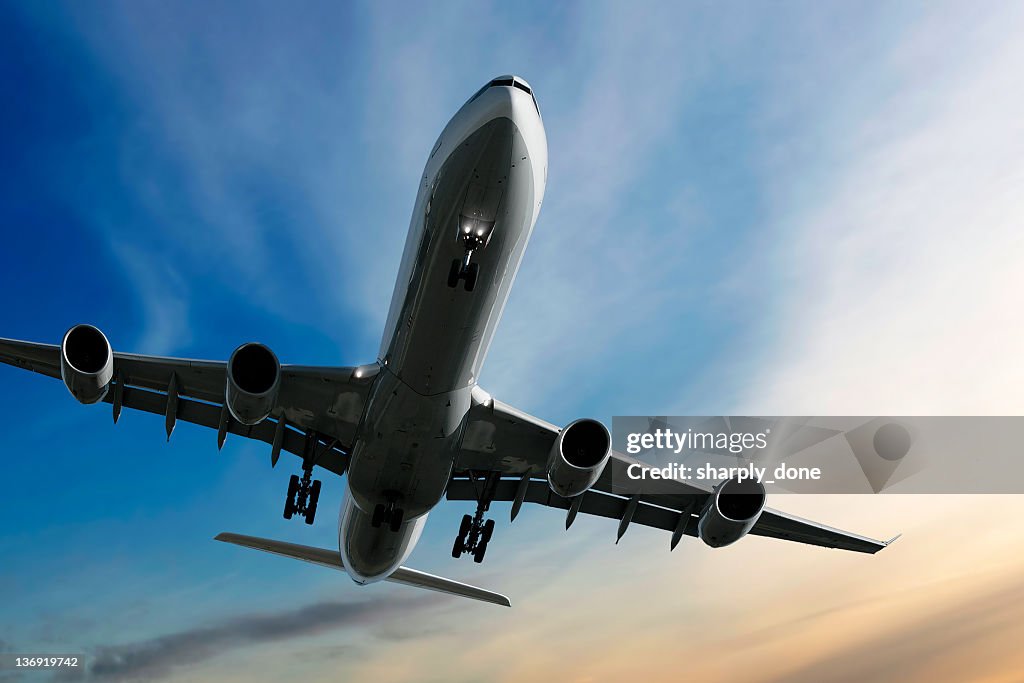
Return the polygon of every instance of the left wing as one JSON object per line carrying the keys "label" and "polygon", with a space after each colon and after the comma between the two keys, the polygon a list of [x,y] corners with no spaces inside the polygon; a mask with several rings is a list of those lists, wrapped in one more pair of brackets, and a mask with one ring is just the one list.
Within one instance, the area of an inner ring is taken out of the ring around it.
{"label": "left wing", "polygon": [[[226,362],[148,356],[114,352],[114,380],[103,401],[112,404],[115,422],[123,406],[164,416],[168,437],[178,419],[218,430],[218,446],[229,433],[274,444],[280,435],[280,450],[315,459],[316,464],[340,475],[344,471],[374,373],[352,367],[281,366],[281,389],[272,416],[253,426],[244,425],[232,419],[225,407]],[[0,338],[0,362],[61,379],[60,346]],[[285,416],[285,425],[278,436],[278,416]]]}
{"label": "left wing", "polygon": [[[475,392],[455,475],[446,494],[449,500],[476,500],[481,486],[478,477],[492,473],[498,478],[492,482],[493,500],[513,501],[512,516],[514,520],[522,503],[529,502],[567,510],[566,527],[570,525],[579,512],[619,520],[618,538],[624,534],[631,522],[672,532],[671,547],[675,547],[683,535],[697,537],[698,518],[713,491],[687,482],[672,482],[674,493],[628,497],[612,493],[612,463],[608,463],[596,484],[575,499],[567,499],[553,493],[546,479],[547,459],[560,428],[494,399],[478,388]],[[894,541],[883,542],[834,528],[765,507],[750,534],[866,553],[876,553]],[[610,457],[624,466],[639,461],[614,451]]]}

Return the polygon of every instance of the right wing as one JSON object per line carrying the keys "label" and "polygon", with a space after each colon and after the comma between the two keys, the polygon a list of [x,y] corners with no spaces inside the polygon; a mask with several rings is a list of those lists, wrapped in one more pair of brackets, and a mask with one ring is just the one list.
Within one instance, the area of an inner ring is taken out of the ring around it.
{"label": "right wing", "polygon": [[[229,433],[274,444],[278,435],[278,416],[284,415],[285,425],[280,434],[280,449],[304,457],[311,454],[316,464],[340,475],[344,472],[369,390],[379,366],[347,367],[282,366],[280,395],[271,417],[253,426],[244,425],[232,419],[225,408],[226,362],[160,357],[114,352],[114,380],[103,401],[113,405],[115,422],[123,406],[164,416],[168,437],[177,419],[218,430],[218,444]],[[61,379],[60,346],[0,338],[0,362]],[[175,383],[173,400],[170,394],[172,376]]]}
{"label": "right wing", "polygon": [[[513,519],[523,501],[568,510],[567,527],[578,512],[619,520],[618,537],[622,536],[631,522],[672,532],[671,547],[675,547],[682,535],[697,537],[698,518],[712,493],[712,489],[681,481],[672,482],[673,493],[643,494],[631,498],[614,492],[612,477],[614,462],[609,463],[596,483],[577,499],[567,499],[553,493],[546,480],[547,459],[560,428],[494,399],[478,388],[475,392],[461,451],[447,494],[448,500],[476,500],[479,493],[479,477],[493,472],[499,477],[493,488],[493,500],[513,502]],[[876,553],[894,541],[880,541],[848,532],[766,507],[749,534],[865,553]],[[614,451],[610,456],[622,468],[638,460]]]}

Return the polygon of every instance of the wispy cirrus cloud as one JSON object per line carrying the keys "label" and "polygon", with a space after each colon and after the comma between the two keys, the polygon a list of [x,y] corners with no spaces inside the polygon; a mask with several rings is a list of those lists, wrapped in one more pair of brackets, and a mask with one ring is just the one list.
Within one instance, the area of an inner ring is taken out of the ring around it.
{"label": "wispy cirrus cloud", "polygon": [[[931,11],[867,65],[845,97],[843,109],[821,105],[819,123],[826,135],[819,159],[828,170],[816,179],[814,197],[802,196],[782,187],[772,211],[771,241],[761,262],[779,284],[752,355],[737,365],[745,375],[738,398],[740,410],[824,414],[1013,413],[1021,407],[1024,367],[1017,361],[1024,341],[1024,309],[1017,304],[1024,287],[1021,223],[1024,209],[1024,94],[1010,86],[1024,67],[1024,48],[1004,28],[1022,20],[1019,7],[990,7],[980,12],[954,6]],[[762,287],[762,279],[748,278],[747,286]]]}
{"label": "wispy cirrus cloud", "polygon": [[880,633],[843,643],[833,650],[813,657],[810,663],[799,665],[770,680],[789,683],[800,683],[827,680],[837,683],[863,681],[956,680],[1011,680],[1024,664],[1024,656],[1017,654],[1015,645],[1021,635],[1016,627],[1024,616],[1024,582],[1016,579],[1002,581],[919,614],[897,632],[887,629]]}
{"label": "wispy cirrus cloud", "polygon": [[143,328],[135,344],[135,351],[158,355],[168,355],[192,341],[192,334],[188,313],[189,287],[171,263],[160,260],[154,261],[152,253],[128,244],[116,244],[112,247],[116,257],[128,275],[133,290],[131,294],[141,303]]}

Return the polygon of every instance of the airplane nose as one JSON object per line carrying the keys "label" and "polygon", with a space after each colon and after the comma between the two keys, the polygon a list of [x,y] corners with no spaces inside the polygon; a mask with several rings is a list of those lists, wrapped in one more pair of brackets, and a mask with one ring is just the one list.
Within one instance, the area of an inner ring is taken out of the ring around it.
{"label": "airplane nose", "polygon": [[489,94],[492,104],[492,111],[499,116],[511,119],[514,117],[514,107],[515,95],[511,88],[499,87],[493,87]]}
{"label": "airplane nose", "polygon": [[507,75],[493,79],[477,92],[467,103],[467,107],[475,111],[482,122],[497,117],[508,118],[518,125],[539,117],[539,110],[532,89],[526,81],[516,76]]}

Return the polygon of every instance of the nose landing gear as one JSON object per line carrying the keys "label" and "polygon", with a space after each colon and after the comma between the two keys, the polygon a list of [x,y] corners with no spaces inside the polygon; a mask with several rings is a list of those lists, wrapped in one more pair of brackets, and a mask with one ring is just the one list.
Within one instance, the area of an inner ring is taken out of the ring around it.
{"label": "nose landing gear", "polygon": [[472,257],[475,251],[486,247],[496,222],[468,216],[461,214],[459,224],[459,236],[466,251],[462,259],[453,259],[450,269],[447,282],[450,288],[456,288],[460,279],[464,280],[465,291],[470,292],[474,290],[479,272],[479,263],[472,263]]}
{"label": "nose landing gear", "polygon": [[474,289],[479,271],[479,264],[470,262],[473,251],[469,249],[463,259],[453,259],[448,277],[447,283],[450,288],[456,288],[460,279],[464,279],[464,287],[465,291],[470,292]]}
{"label": "nose landing gear", "polygon": [[[482,491],[478,495],[477,509],[473,517],[467,514],[463,516],[458,534],[453,545],[452,556],[457,559],[462,555],[468,553],[473,555],[474,562],[479,563],[483,561],[489,541],[492,536],[495,524],[493,519],[484,520],[484,515],[488,510],[498,478],[497,473],[491,472],[483,483]],[[475,485],[478,481],[470,471],[468,475]]]}

